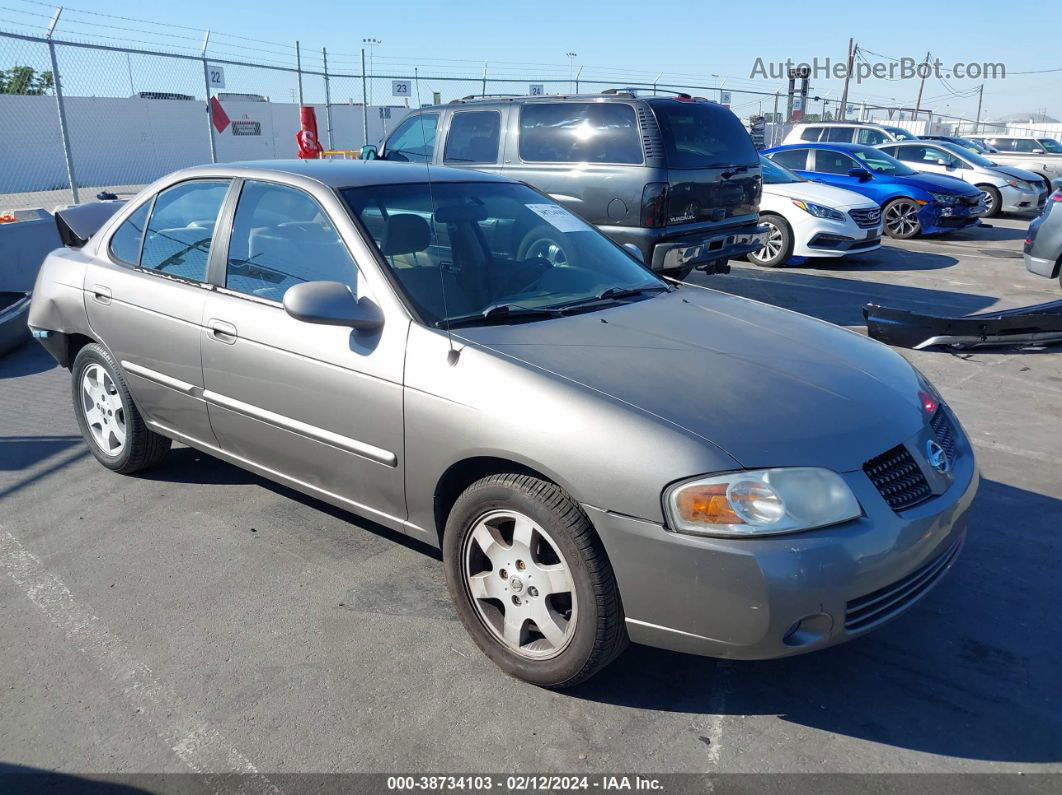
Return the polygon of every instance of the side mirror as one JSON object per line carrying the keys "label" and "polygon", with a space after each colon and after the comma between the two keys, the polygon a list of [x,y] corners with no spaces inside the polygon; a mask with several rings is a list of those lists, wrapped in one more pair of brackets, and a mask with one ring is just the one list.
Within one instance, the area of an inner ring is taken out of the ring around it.
{"label": "side mirror", "polygon": [[360,149],[359,159],[366,160],[371,160],[378,159],[378,148],[374,145],[365,145]]}
{"label": "side mirror", "polygon": [[324,325],[348,327],[358,331],[371,331],[379,329],[384,323],[383,314],[377,305],[367,298],[356,299],[348,286],[339,282],[329,281],[312,281],[295,285],[286,291],[283,298],[283,306],[290,316],[302,322]]}
{"label": "side mirror", "polygon": [[644,257],[641,250],[633,243],[626,243],[622,246],[628,253],[640,263],[644,264]]}
{"label": "side mirror", "polygon": [[1040,148],[1034,148],[1032,151],[1033,154],[1044,154],[1044,150]]}
{"label": "side mirror", "polygon": [[848,176],[858,178],[862,183],[873,178],[871,172],[863,168],[853,168],[848,171]]}

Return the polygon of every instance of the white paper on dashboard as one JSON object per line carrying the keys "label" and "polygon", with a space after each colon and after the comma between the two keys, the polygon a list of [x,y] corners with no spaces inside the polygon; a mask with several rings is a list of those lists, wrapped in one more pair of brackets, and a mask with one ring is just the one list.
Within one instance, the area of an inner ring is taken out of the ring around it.
{"label": "white paper on dashboard", "polygon": [[550,224],[562,232],[586,231],[589,227],[583,220],[566,209],[558,205],[544,204],[530,204],[526,206]]}

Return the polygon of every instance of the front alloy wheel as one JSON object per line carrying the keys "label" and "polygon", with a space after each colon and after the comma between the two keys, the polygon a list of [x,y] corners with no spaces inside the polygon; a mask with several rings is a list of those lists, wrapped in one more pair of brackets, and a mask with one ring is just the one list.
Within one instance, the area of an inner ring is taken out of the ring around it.
{"label": "front alloy wheel", "polygon": [[459,618],[478,647],[505,672],[531,683],[550,688],[571,687],[587,679],[614,659],[624,648],[628,640],[615,575],[599,538],[581,506],[557,485],[525,473],[497,473],[473,482],[456,500],[447,517],[442,546],[447,583]]}
{"label": "front alloy wheel", "polygon": [[768,227],[768,233],[766,242],[763,248],[758,251],[748,254],[748,259],[756,265],[764,267],[780,267],[790,257],[793,247],[792,235],[785,221],[775,216],[762,216],[760,222]]}
{"label": "front alloy wheel", "polygon": [[480,620],[511,651],[528,659],[547,659],[561,653],[572,638],[578,618],[578,602],[569,565],[553,539],[526,515],[512,510],[497,510],[482,516],[466,539],[464,558],[465,583]]}
{"label": "front alloy wheel", "polygon": [[900,239],[907,239],[915,237],[921,230],[921,224],[917,214],[921,208],[912,199],[900,198],[886,204],[883,214],[883,221],[886,234],[893,238]]}

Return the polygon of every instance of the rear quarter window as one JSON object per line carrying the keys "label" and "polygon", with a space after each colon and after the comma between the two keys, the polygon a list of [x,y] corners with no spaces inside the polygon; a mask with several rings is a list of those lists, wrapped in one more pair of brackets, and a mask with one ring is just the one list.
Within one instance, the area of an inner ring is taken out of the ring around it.
{"label": "rear quarter window", "polygon": [[758,166],[758,154],[746,129],[732,112],[722,106],[703,102],[670,100],[651,104],[660,125],[669,167],[677,169],[691,169],[737,165]]}
{"label": "rear quarter window", "polygon": [[642,147],[634,108],[628,104],[611,102],[591,103],[536,103],[524,104],[520,112],[519,155],[524,162],[578,162],[632,164],[641,164],[643,160]]}

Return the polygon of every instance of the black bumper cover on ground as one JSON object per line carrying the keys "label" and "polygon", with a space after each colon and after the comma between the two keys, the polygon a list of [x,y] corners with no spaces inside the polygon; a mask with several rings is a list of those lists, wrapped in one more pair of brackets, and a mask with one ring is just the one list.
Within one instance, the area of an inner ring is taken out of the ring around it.
{"label": "black bumper cover on ground", "polygon": [[1037,343],[1042,344],[1062,341],[1062,300],[997,312],[990,312],[954,318],[932,316],[870,304],[865,305],[863,312],[870,337],[891,345],[919,349],[940,345],[956,348]]}

